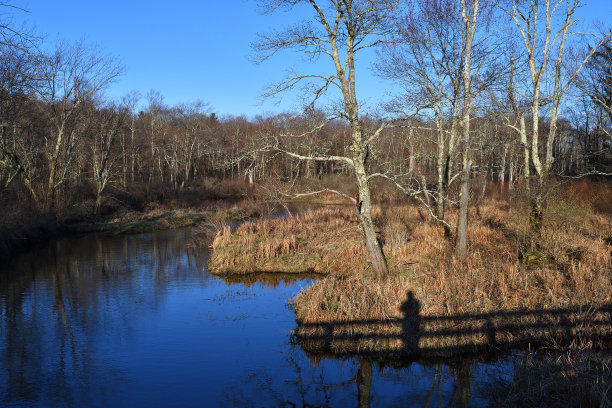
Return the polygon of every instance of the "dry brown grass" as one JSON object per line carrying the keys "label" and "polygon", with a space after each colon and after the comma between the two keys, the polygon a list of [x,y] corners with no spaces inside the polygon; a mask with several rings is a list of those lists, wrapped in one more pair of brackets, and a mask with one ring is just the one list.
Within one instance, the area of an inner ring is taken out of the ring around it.
{"label": "dry brown grass", "polygon": [[[489,200],[479,205],[479,215],[472,211],[469,232],[469,255],[464,261],[454,257],[452,242],[445,238],[441,227],[423,220],[414,206],[400,206],[374,211],[391,272],[390,276],[380,282],[368,273],[367,257],[351,208],[321,209],[285,219],[270,219],[244,224],[233,233],[228,229],[219,233],[213,244],[212,271],[216,273],[249,273],[254,271],[315,272],[329,275],[296,296],[293,305],[299,323],[298,336],[315,338],[312,346],[324,345],[327,350],[340,353],[361,350],[401,350],[409,340],[402,326],[402,307],[410,290],[419,304],[422,331],[449,335],[422,336],[418,339],[420,348],[462,347],[466,345],[503,344],[531,337],[555,343],[563,336],[565,342],[579,334],[591,335],[590,328],[580,323],[586,320],[605,321],[606,313],[589,316],[590,310],[612,303],[612,276],[611,245],[605,241],[611,234],[610,217],[561,201],[550,205],[540,254],[526,254],[528,226],[524,208],[510,206],[504,201]],[[561,318],[568,322],[570,329],[560,329]],[[547,313],[566,309],[563,315]],[[534,310],[544,311],[538,315],[528,312]],[[464,317],[452,321],[443,317]]]}
{"label": "dry brown grass", "polygon": [[355,218],[351,211],[341,208],[331,209],[309,210],[298,215],[286,218],[269,218],[257,221],[243,223],[232,233],[230,228],[226,227],[218,232],[213,243],[213,253],[209,265],[209,272],[216,274],[247,274],[255,272],[278,272],[291,273],[312,272],[320,274],[349,274],[364,270],[366,266],[365,250],[361,244]]}

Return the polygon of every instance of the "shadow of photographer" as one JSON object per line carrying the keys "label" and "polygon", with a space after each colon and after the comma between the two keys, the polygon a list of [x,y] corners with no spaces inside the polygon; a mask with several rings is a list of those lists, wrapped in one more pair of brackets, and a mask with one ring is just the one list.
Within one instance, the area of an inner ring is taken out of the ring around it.
{"label": "shadow of photographer", "polygon": [[590,305],[578,305],[565,308],[512,310],[454,315],[422,315],[421,305],[412,291],[408,291],[406,298],[400,307],[401,316],[397,318],[349,320],[299,323],[291,339],[301,345],[306,351],[321,355],[356,355],[377,360],[392,360],[437,359],[469,354],[493,354],[521,346],[539,347],[537,345],[558,346],[589,342],[596,349],[612,349],[612,304],[605,304],[598,307]]}
{"label": "shadow of photographer", "polygon": [[405,350],[407,354],[412,355],[418,354],[419,348],[419,341],[421,334],[420,304],[414,295],[413,291],[409,290],[407,293],[407,298],[400,307],[403,317],[401,324],[402,328],[402,339]]}

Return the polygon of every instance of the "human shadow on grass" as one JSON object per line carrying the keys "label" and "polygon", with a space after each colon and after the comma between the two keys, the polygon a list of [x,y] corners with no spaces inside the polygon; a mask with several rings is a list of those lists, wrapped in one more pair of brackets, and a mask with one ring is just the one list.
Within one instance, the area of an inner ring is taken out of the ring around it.
{"label": "human shadow on grass", "polygon": [[445,359],[467,355],[495,354],[524,346],[537,347],[542,345],[551,346],[567,346],[573,344],[590,344],[594,349],[610,350],[612,345],[612,302],[599,307],[577,306],[567,308],[504,310],[498,312],[465,314],[451,316],[437,315],[422,316],[420,305],[413,292],[409,291],[401,307],[402,317],[377,320],[330,321],[318,323],[299,323],[291,339],[309,353],[340,356],[358,356],[381,360]]}

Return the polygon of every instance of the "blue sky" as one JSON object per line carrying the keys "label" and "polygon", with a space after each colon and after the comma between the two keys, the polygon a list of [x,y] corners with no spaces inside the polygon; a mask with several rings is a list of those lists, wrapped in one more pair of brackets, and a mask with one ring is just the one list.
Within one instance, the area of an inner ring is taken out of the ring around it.
{"label": "blue sky", "polygon": [[[126,73],[106,92],[109,98],[118,98],[132,89],[144,94],[151,89],[159,90],[169,105],[198,100],[208,102],[215,113],[222,115],[257,114],[292,110],[298,106],[295,97],[286,97],[279,106],[269,101],[261,105],[259,97],[266,86],[282,76],[286,69],[302,63],[299,55],[293,52],[277,56],[261,65],[255,65],[247,58],[252,54],[250,44],[258,32],[269,32],[299,19],[308,8],[299,8],[293,13],[280,13],[270,16],[259,13],[256,0],[121,0],[14,0],[12,4],[28,9],[29,13],[14,13],[13,22],[24,21],[38,33],[46,36],[48,45],[58,39],[71,41],[84,40],[117,57],[126,66]],[[358,79],[360,96],[374,102],[382,98],[389,84],[368,73],[369,61],[363,61]],[[612,21],[612,0],[591,0],[579,11],[585,20],[598,19],[610,25]]]}

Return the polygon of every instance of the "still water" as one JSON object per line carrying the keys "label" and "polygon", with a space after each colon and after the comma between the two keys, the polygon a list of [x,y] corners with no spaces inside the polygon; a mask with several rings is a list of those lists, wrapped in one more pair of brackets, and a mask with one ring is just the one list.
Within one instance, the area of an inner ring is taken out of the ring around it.
{"label": "still water", "polygon": [[0,407],[299,407],[322,406],[326,407],[485,406],[493,384],[511,375],[513,364],[510,357],[493,362],[464,361],[459,364],[406,364],[400,367],[387,367],[356,358],[340,360],[307,355],[298,345],[292,344],[290,334],[297,324],[288,302],[297,292],[312,283],[307,279],[271,282],[229,283],[206,272],[208,250],[191,245],[194,229],[183,229],[130,236],[89,236],[59,240],[25,255],[10,267],[0,268]]}

